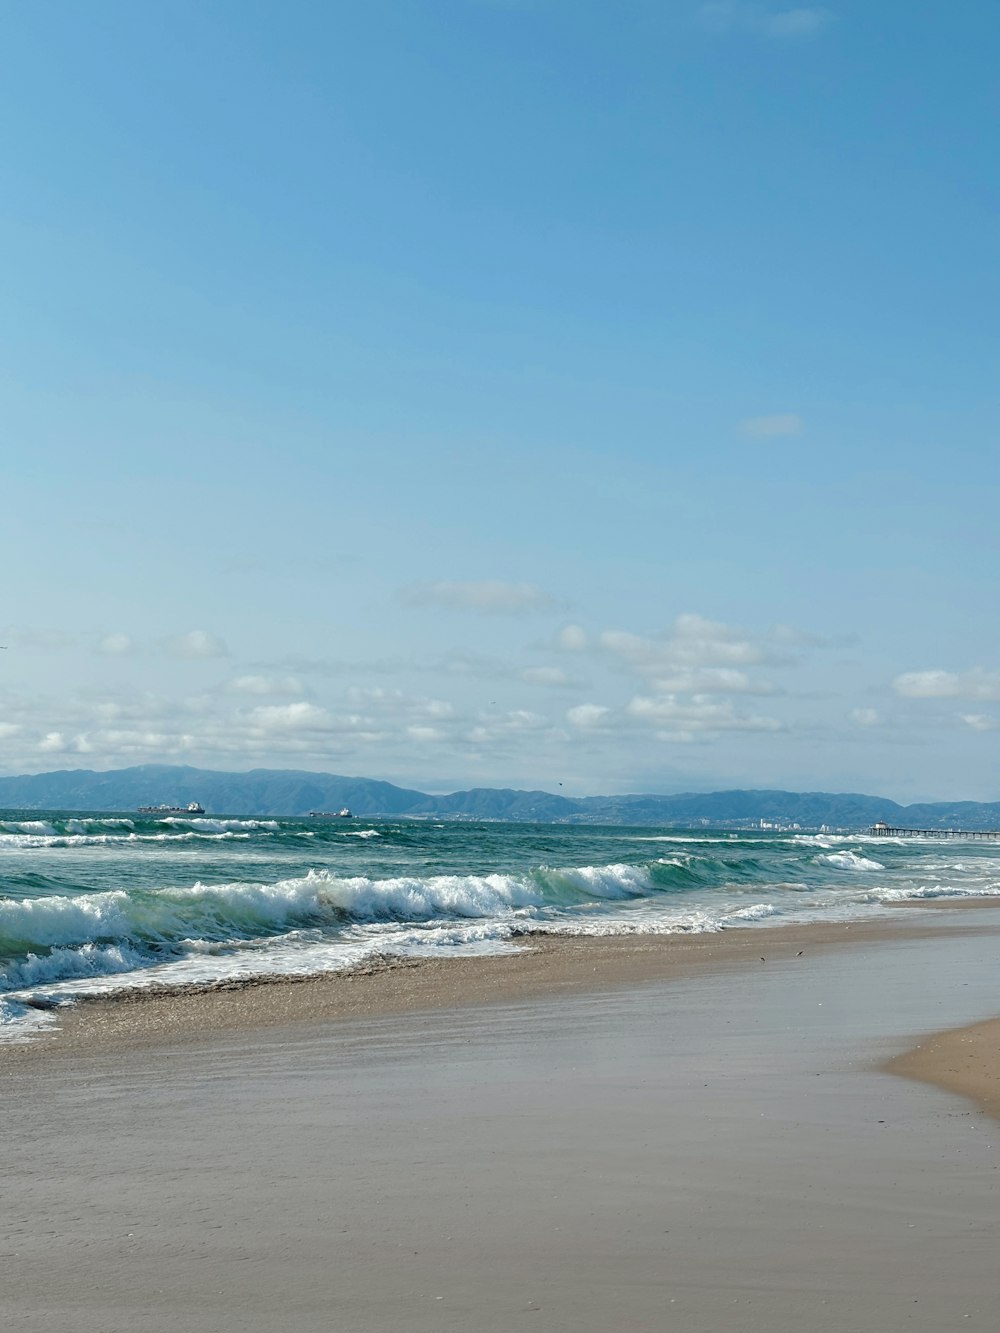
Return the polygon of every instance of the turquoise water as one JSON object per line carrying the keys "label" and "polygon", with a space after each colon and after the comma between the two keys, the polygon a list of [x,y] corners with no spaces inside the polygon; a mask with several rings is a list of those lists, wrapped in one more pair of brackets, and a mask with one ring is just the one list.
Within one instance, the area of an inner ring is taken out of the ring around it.
{"label": "turquoise water", "polygon": [[344,968],[374,955],[498,952],[527,931],[592,934],[718,931],[728,927],[873,916],[903,897],[1000,895],[1000,845],[934,839],[894,840],[842,835],[480,823],[0,812],[0,1039],[16,1039],[47,1019],[37,1005],[141,986],[199,983],[269,974],[307,974]]}

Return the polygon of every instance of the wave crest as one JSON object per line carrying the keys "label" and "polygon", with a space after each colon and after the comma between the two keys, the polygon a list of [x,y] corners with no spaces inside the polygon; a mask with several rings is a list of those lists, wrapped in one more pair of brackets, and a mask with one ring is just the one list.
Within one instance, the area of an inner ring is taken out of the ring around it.
{"label": "wave crest", "polygon": [[816,858],[818,862],[841,869],[850,870],[885,870],[884,864],[868,858],[850,850],[845,850],[822,855]]}

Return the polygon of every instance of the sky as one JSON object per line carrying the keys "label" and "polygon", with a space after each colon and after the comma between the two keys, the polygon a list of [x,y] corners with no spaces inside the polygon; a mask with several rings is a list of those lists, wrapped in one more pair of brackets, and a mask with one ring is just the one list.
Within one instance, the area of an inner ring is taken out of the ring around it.
{"label": "sky", "polygon": [[1000,363],[996,148],[1000,11],[991,0],[833,0],[829,7],[776,0],[325,0],[158,0],[39,4],[0,5],[0,391],[3,435],[0,474],[0,772],[169,762],[223,769],[287,767],[384,778],[434,791],[501,784],[579,794],[755,787],[865,791],[905,799],[1000,799],[1000,622],[997,615]]}

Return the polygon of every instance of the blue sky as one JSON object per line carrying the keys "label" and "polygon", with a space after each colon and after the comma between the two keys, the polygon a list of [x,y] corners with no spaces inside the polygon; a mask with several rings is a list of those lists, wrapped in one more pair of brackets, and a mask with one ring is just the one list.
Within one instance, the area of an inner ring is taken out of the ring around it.
{"label": "blue sky", "polygon": [[229,769],[273,765],[369,774],[433,788],[504,783],[585,792],[751,785],[863,789],[903,797],[997,797],[1000,675],[996,610],[998,288],[995,149],[1000,13],[991,3],[685,3],[668,0],[371,0],[361,4],[96,3],[5,6],[0,47],[3,469],[0,769],[9,772],[173,760]]}

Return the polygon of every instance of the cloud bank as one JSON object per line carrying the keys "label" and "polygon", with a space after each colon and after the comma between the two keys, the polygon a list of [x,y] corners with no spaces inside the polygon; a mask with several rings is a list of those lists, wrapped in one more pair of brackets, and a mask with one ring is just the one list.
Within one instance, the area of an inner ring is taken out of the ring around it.
{"label": "cloud bank", "polygon": [[987,670],[977,667],[965,672],[951,672],[943,670],[910,671],[899,675],[892,682],[893,688],[900,696],[916,699],[1000,700],[1000,672]]}

